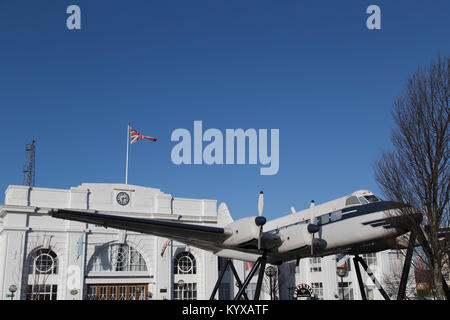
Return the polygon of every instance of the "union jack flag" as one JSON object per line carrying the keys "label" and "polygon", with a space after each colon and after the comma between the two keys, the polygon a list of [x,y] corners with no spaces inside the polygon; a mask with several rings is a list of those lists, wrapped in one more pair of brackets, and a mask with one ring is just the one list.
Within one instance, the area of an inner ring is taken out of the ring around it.
{"label": "union jack flag", "polygon": [[162,256],[163,256],[166,249],[168,245],[171,240],[167,240],[163,246],[162,248],[161,255]]}
{"label": "union jack flag", "polygon": [[132,144],[140,140],[144,139],[148,139],[152,141],[157,141],[159,140],[153,137],[146,136],[141,134],[130,127],[130,131],[131,143]]}

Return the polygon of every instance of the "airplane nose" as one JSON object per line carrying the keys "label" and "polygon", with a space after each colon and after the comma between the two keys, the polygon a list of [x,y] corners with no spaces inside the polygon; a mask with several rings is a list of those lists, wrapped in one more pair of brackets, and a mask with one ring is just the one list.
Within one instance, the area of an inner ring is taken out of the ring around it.
{"label": "airplane nose", "polygon": [[414,225],[416,225],[422,221],[423,217],[422,213],[417,209],[411,206],[396,202],[390,202],[388,206],[388,210],[385,211],[388,216],[387,220],[390,224],[390,225],[399,230],[406,232],[411,231]]}

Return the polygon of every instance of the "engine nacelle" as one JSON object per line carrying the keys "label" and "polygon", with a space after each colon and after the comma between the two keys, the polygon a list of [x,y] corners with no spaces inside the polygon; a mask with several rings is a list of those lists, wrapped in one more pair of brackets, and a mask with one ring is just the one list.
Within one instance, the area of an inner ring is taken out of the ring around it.
{"label": "engine nacelle", "polygon": [[311,245],[311,236],[307,229],[308,225],[306,224],[299,225],[294,225],[281,229],[278,234],[282,240],[282,244],[278,248],[278,252],[286,252],[300,248],[306,245]]}
{"label": "engine nacelle", "polygon": [[247,217],[235,221],[224,227],[226,231],[232,234],[230,237],[225,240],[223,244],[229,246],[237,246],[243,244],[252,240],[258,239],[259,235],[259,227],[256,225],[255,220],[258,217]]}

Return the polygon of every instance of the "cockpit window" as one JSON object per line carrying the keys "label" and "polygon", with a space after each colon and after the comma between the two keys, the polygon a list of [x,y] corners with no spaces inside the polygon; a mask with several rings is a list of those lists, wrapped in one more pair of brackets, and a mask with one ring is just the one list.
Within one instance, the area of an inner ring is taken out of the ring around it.
{"label": "cockpit window", "polygon": [[371,203],[374,202],[380,201],[376,196],[372,195],[367,195],[369,196],[364,196],[364,197],[367,201]]}
{"label": "cockpit window", "polygon": [[348,205],[359,205],[360,203],[357,197],[355,196],[349,196],[351,197],[347,198],[345,205],[347,206]]}
{"label": "cockpit window", "polygon": [[358,197],[359,201],[360,199],[361,204],[365,204],[369,203],[368,200],[367,200],[363,197]]}

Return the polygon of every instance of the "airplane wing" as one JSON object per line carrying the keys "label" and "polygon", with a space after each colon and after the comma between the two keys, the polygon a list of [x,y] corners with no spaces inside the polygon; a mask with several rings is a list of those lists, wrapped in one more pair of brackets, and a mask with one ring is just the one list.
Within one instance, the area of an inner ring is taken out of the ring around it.
{"label": "airplane wing", "polygon": [[223,228],[168,221],[152,219],[139,218],[120,216],[109,214],[92,213],[74,210],[58,209],[48,212],[52,217],[62,219],[71,220],[93,224],[124,230],[128,230],[167,238],[175,240],[207,250],[214,251],[220,250],[222,242],[231,236],[230,232]]}

